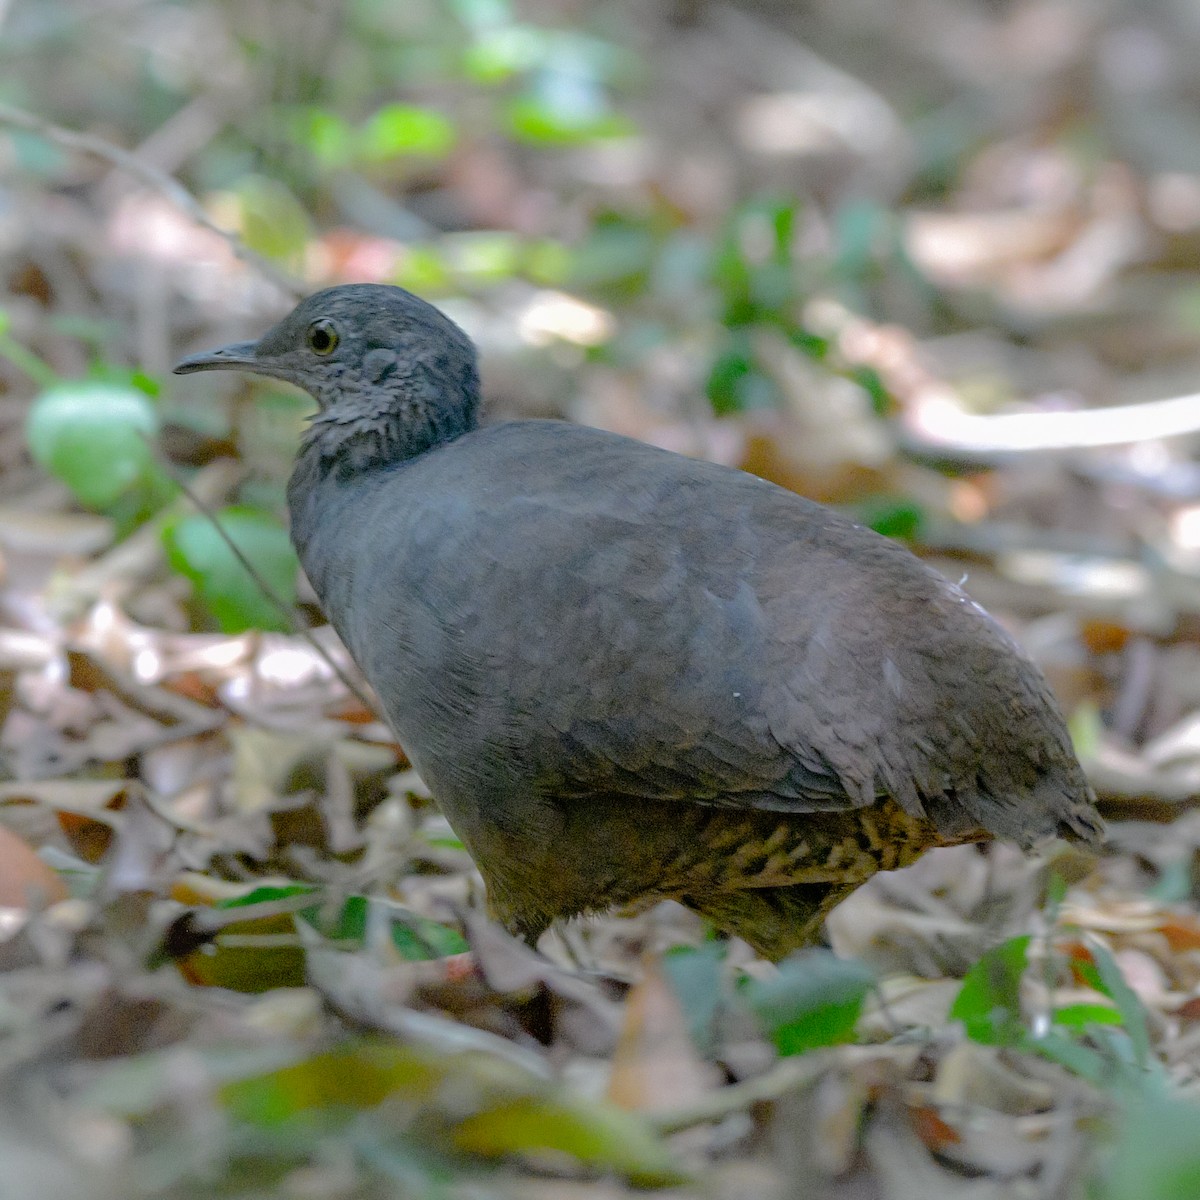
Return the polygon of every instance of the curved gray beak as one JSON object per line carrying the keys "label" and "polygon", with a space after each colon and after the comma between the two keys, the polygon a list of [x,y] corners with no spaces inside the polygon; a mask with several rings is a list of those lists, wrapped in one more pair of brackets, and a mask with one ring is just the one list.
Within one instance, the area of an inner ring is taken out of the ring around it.
{"label": "curved gray beak", "polygon": [[263,365],[257,358],[255,353],[257,342],[246,341],[195,354],[184,359],[174,366],[173,373],[184,374],[207,370],[238,369],[263,372]]}

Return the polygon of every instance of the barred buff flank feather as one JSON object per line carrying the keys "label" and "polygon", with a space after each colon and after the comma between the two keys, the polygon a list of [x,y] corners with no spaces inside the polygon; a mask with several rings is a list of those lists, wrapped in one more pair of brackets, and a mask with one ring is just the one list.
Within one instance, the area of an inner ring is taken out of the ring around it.
{"label": "barred buff flank feather", "polygon": [[483,873],[494,915],[532,942],[552,921],[633,901],[672,896],[775,959],[816,937],[826,911],[875,872],[908,864],[929,847],[1000,837],[1028,846],[1056,835],[1097,844],[1103,829],[1061,716],[1040,673],[988,613],[905,549],[838,514],[752,476],[586,427],[550,421],[481,422],[475,347],[439,310],[397,287],[352,284],[315,293],[261,338],[184,359],[177,372],[235,368],[285,380],[308,391],[319,405],[288,486],[294,542],[327,614],[379,696],[394,731]]}

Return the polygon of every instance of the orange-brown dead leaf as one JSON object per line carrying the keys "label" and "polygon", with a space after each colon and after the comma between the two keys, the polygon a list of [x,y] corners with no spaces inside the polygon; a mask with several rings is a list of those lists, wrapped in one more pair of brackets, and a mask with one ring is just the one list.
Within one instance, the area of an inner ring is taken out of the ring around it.
{"label": "orange-brown dead leaf", "polygon": [[25,841],[5,827],[0,826],[0,907],[26,909],[33,903],[52,903],[67,899],[70,893],[62,880],[35,852]]}
{"label": "orange-brown dead leaf", "polygon": [[1089,982],[1081,968],[1085,965],[1094,965],[1094,958],[1089,948],[1084,943],[1076,941],[1059,942],[1057,949],[1066,956],[1073,983],[1080,987],[1090,987]]}
{"label": "orange-brown dead leaf", "polygon": [[368,725],[378,722],[380,718],[374,711],[363,704],[355,698],[349,698],[344,704],[336,708],[332,714],[335,718],[346,723],[356,725]]}
{"label": "orange-brown dead leaf", "polygon": [[1100,619],[1090,619],[1083,622],[1080,631],[1081,640],[1088,651],[1095,655],[1117,652],[1124,649],[1132,635],[1126,626],[1113,622]]}
{"label": "orange-brown dead leaf", "polygon": [[56,814],[58,824],[68,839],[72,849],[81,859],[92,864],[99,863],[111,845],[114,831],[111,826],[91,817],[73,812],[59,810]]}
{"label": "orange-brown dead leaf", "polygon": [[1200,923],[1194,919],[1182,916],[1173,916],[1159,925],[1159,930],[1165,938],[1172,952],[1178,953],[1190,950],[1200,949]]}
{"label": "orange-brown dead leaf", "polygon": [[210,707],[216,707],[219,701],[216,688],[213,682],[196,671],[186,671],[165,678],[160,686],[176,694]]}
{"label": "orange-brown dead leaf", "polygon": [[1191,1023],[1200,1021],[1200,996],[1195,996],[1186,1001],[1175,1010],[1175,1014],[1182,1022]]}
{"label": "orange-brown dead leaf", "polygon": [[962,1139],[958,1131],[945,1121],[934,1106],[922,1105],[909,1108],[910,1119],[914,1130],[922,1142],[930,1151],[937,1153],[952,1145],[960,1144]]}

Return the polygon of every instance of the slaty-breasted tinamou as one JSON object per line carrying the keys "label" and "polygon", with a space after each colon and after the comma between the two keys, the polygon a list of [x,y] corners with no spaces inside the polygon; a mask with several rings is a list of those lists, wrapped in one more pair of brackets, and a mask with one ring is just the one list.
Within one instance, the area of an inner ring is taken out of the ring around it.
{"label": "slaty-breasted tinamou", "polygon": [[262,337],[184,359],[177,372],[235,368],[287,381],[307,391],[319,406],[301,447],[288,490],[293,542],[326,613],[374,689],[398,738],[482,872],[494,916],[531,941],[557,919],[641,901],[673,897],[774,959],[814,939],[826,911],[875,872],[908,864],[929,847],[1000,837],[1027,846],[1056,834],[1093,843],[1102,833],[1092,794],[1044,678],[1003,629],[961,590],[903,548],[839,514],[753,476],[587,427],[551,420],[481,421],[476,352],[467,335],[436,308],[397,287],[350,284],[314,293]]}

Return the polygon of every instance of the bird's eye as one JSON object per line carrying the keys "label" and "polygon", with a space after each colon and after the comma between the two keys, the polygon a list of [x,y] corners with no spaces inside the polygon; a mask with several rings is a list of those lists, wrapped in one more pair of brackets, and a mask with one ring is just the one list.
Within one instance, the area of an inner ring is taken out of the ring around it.
{"label": "bird's eye", "polygon": [[315,353],[322,356],[329,355],[337,346],[339,338],[333,323],[324,319],[313,322],[307,329],[306,337],[309,348]]}

